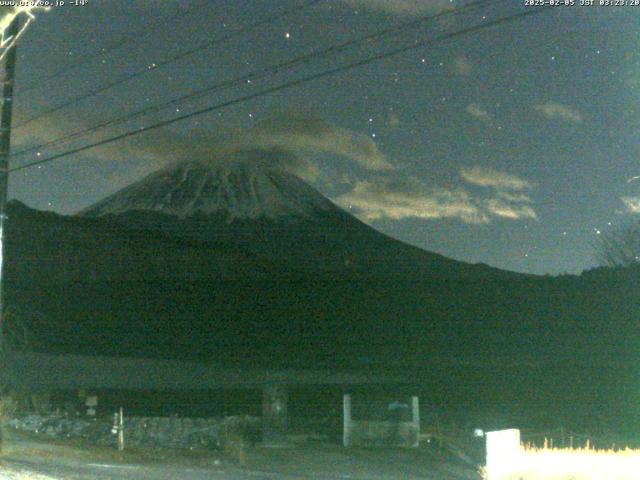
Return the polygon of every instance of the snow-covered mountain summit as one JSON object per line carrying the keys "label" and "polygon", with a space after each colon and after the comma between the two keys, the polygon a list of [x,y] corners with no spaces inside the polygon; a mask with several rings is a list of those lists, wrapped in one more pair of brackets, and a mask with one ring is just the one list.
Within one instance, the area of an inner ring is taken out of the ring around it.
{"label": "snow-covered mountain summit", "polygon": [[95,204],[81,213],[93,217],[136,211],[151,211],[187,218],[197,214],[224,214],[229,222],[235,219],[255,219],[260,218],[275,219],[281,217],[309,217],[315,214],[337,209],[330,201],[302,180],[279,167],[277,152],[245,151],[236,153],[229,162],[201,161],[196,160],[173,164],[154,173]]}

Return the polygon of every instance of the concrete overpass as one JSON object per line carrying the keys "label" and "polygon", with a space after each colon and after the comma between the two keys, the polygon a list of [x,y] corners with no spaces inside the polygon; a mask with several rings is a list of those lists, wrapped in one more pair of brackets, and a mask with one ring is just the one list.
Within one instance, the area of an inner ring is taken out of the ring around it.
{"label": "concrete overpass", "polygon": [[66,355],[55,355],[27,352],[6,352],[2,360],[4,380],[9,388],[30,392],[96,390],[135,390],[160,392],[251,388],[262,391],[262,417],[265,442],[269,444],[282,444],[286,438],[288,419],[288,391],[290,387],[341,386],[347,392],[356,387],[411,387],[412,383],[407,377],[377,373],[371,371],[279,370],[236,368],[225,367],[211,363],[201,363],[142,358]]}

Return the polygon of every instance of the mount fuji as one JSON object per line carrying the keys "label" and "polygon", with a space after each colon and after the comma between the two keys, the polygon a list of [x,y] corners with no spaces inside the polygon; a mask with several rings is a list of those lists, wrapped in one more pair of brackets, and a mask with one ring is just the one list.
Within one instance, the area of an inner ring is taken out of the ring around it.
{"label": "mount fuji", "polygon": [[193,160],[170,165],[115,193],[80,213],[83,217],[96,218],[140,231],[158,231],[173,237],[238,246],[264,258],[286,264],[289,269],[308,271],[343,271],[391,275],[410,272],[430,276],[465,276],[503,275],[507,273],[482,265],[471,265],[408,245],[385,235],[363,223],[337,206],[300,178],[280,167],[286,160],[283,153],[276,150],[250,150],[235,153],[223,162]]}

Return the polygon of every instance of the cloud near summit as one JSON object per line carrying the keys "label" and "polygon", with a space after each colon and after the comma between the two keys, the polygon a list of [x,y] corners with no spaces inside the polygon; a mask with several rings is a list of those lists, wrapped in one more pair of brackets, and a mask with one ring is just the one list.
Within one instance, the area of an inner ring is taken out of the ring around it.
{"label": "cloud near summit", "polygon": [[[121,142],[103,145],[69,158],[66,162],[74,165],[79,162],[100,170],[102,176],[109,175],[108,187],[98,189],[101,195],[106,195],[172,163],[196,160],[222,166],[230,166],[241,163],[259,163],[264,167],[287,171],[309,182],[314,183],[320,181],[332,186],[339,182],[338,177],[354,170],[366,174],[394,171],[395,167],[368,135],[334,125],[314,114],[287,111],[268,116],[250,128],[220,125],[207,129],[192,128],[185,132],[170,128],[150,131]],[[29,135],[17,137],[16,148],[25,149],[64,135],[66,131],[59,126],[64,122],[50,122],[30,129]],[[84,118],[70,118],[63,124],[71,131],[82,129],[90,121]],[[338,157],[337,163],[326,168],[319,168],[317,154],[327,154]],[[44,150],[42,156],[56,153],[65,146]],[[106,167],[118,164],[117,168]]]}
{"label": "cloud near summit", "polygon": [[286,165],[277,165],[299,175],[308,180],[315,180],[319,170],[306,154],[325,153],[335,155],[354,163],[365,171],[380,171],[393,170],[392,166],[373,140],[366,135],[332,125],[317,116],[293,113],[285,113],[267,118],[250,129],[244,129],[229,127],[217,127],[215,131],[191,130],[188,135],[176,134],[169,137],[165,135],[157,141],[145,142],[160,155],[168,157],[175,161],[199,158],[222,164],[235,162],[239,158],[236,152],[250,150],[277,150],[287,153],[287,157],[294,160],[288,161]]}
{"label": "cloud near summit", "polygon": [[270,118],[258,125],[255,130],[246,134],[243,140],[250,143],[254,142],[260,146],[273,146],[295,151],[320,152],[334,154],[352,160],[364,169],[374,171],[389,170],[394,169],[373,140],[365,134],[358,133],[342,128],[336,127],[318,117],[294,113],[289,113]]}

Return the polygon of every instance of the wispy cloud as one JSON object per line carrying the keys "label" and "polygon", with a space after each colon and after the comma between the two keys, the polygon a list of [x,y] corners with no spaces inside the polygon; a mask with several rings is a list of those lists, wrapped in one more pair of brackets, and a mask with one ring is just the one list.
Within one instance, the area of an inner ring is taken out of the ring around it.
{"label": "wispy cloud", "polygon": [[430,187],[422,184],[415,180],[400,180],[387,177],[381,177],[371,180],[357,182],[352,191],[338,197],[336,201],[343,207],[356,212],[366,221],[386,219],[397,220],[405,218],[436,219],[452,218],[470,224],[483,224],[499,218],[512,220],[537,218],[532,199],[520,190],[529,187],[529,183],[519,178],[502,172],[475,167],[460,174],[464,180],[477,186],[488,187],[486,191],[474,193],[461,186],[454,188]]}
{"label": "wispy cloud", "polygon": [[561,120],[573,123],[583,123],[583,116],[576,110],[568,106],[558,103],[549,101],[543,104],[539,104],[534,107],[536,111],[540,112],[543,115],[548,118]]}
{"label": "wispy cloud", "polygon": [[[365,134],[336,126],[313,114],[296,112],[281,112],[267,117],[252,128],[242,128],[220,125],[210,130],[191,128],[187,134],[170,129],[155,130],[115,143],[88,150],[65,160],[65,164],[85,160],[97,165],[101,163],[127,165],[127,169],[116,169],[124,173],[113,179],[113,185],[122,187],[136,178],[128,168],[132,166],[146,174],[172,162],[196,160],[223,165],[244,162],[261,161],[265,166],[288,171],[310,182],[321,180],[333,186],[335,177],[344,168],[341,164],[331,172],[318,168],[314,153],[327,153],[341,157],[347,170],[356,165],[358,170],[374,172],[392,171],[394,167],[388,160],[371,137]],[[49,122],[36,125],[24,135],[17,136],[15,147],[20,149],[39,144],[67,133],[59,124],[72,131],[83,128],[90,122],[85,119],[71,118],[61,122]],[[65,145],[42,152],[42,158],[69,147]],[[34,153],[16,160],[15,164],[38,159]],[[264,155],[246,155],[249,150],[264,150]],[[392,117],[389,121],[397,127],[399,119]]]}
{"label": "wispy cloud", "polygon": [[489,168],[477,166],[469,168],[462,168],[460,174],[465,181],[470,184],[483,187],[490,187],[502,190],[521,190],[531,188],[531,184],[527,181],[516,176]]}
{"label": "wispy cloud", "polygon": [[634,196],[626,196],[621,198],[621,200],[625,206],[627,213],[640,214],[640,197]]}
{"label": "wispy cloud", "polygon": [[537,218],[536,212],[534,210],[531,206],[520,202],[510,202],[503,198],[497,197],[485,200],[484,203],[486,210],[496,217],[511,219],[521,219],[528,218],[533,219]]}
{"label": "wispy cloud", "polygon": [[446,10],[450,10],[455,7],[455,1],[447,0],[344,0],[350,5],[354,7],[360,7],[391,14],[403,16],[410,16],[423,14],[432,12],[433,13],[440,12]]}
{"label": "wispy cloud", "polygon": [[468,59],[463,56],[461,56],[454,59],[453,63],[454,71],[458,74],[464,76],[469,76],[472,71],[472,65]]}
{"label": "wispy cloud", "polygon": [[474,102],[468,105],[465,110],[467,113],[476,118],[482,120],[486,122],[491,122],[491,117],[488,112],[484,109],[478,104]]}
{"label": "wispy cloud", "polygon": [[260,146],[273,146],[295,151],[305,151],[331,153],[350,159],[365,169],[374,171],[389,170],[393,168],[376,144],[368,135],[333,126],[318,117],[294,113],[289,113],[269,118],[252,131],[243,133],[241,141],[248,143],[254,142]]}
{"label": "wispy cloud", "polygon": [[371,221],[386,219],[398,220],[405,218],[437,219],[448,218],[457,218],[466,223],[485,223],[489,221],[488,216],[480,210],[468,193],[462,190],[450,190],[439,188],[432,188],[421,191],[415,186],[379,179],[375,181],[362,181],[357,183],[352,191],[337,198],[338,203],[349,210],[355,209],[364,220]]}
{"label": "wispy cloud", "polygon": [[[123,141],[110,143],[86,150],[81,153],[61,159],[57,163],[71,163],[88,160],[114,162],[119,162],[132,159],[157,161],[163,145],[169,146],[174,144],[170,139],[173,135],[158,131],[153,131],[144,134],[139,137],[132,137]],[[51,122],[40,122],[15,136],[12,147],[17,151],[28,149],[66,135],[70,132],[86,128],[86,122],[73,116],[67,116],[64,121],[57,121],[56,117]],[[51,147],[46,147],[41,151],[31,151],[22,155],[17,155],[12,166],[17,166],[44,158],[56,153],[63,152],[88,143],[97,137],[95,135],[77,139],[70,142]]]}

